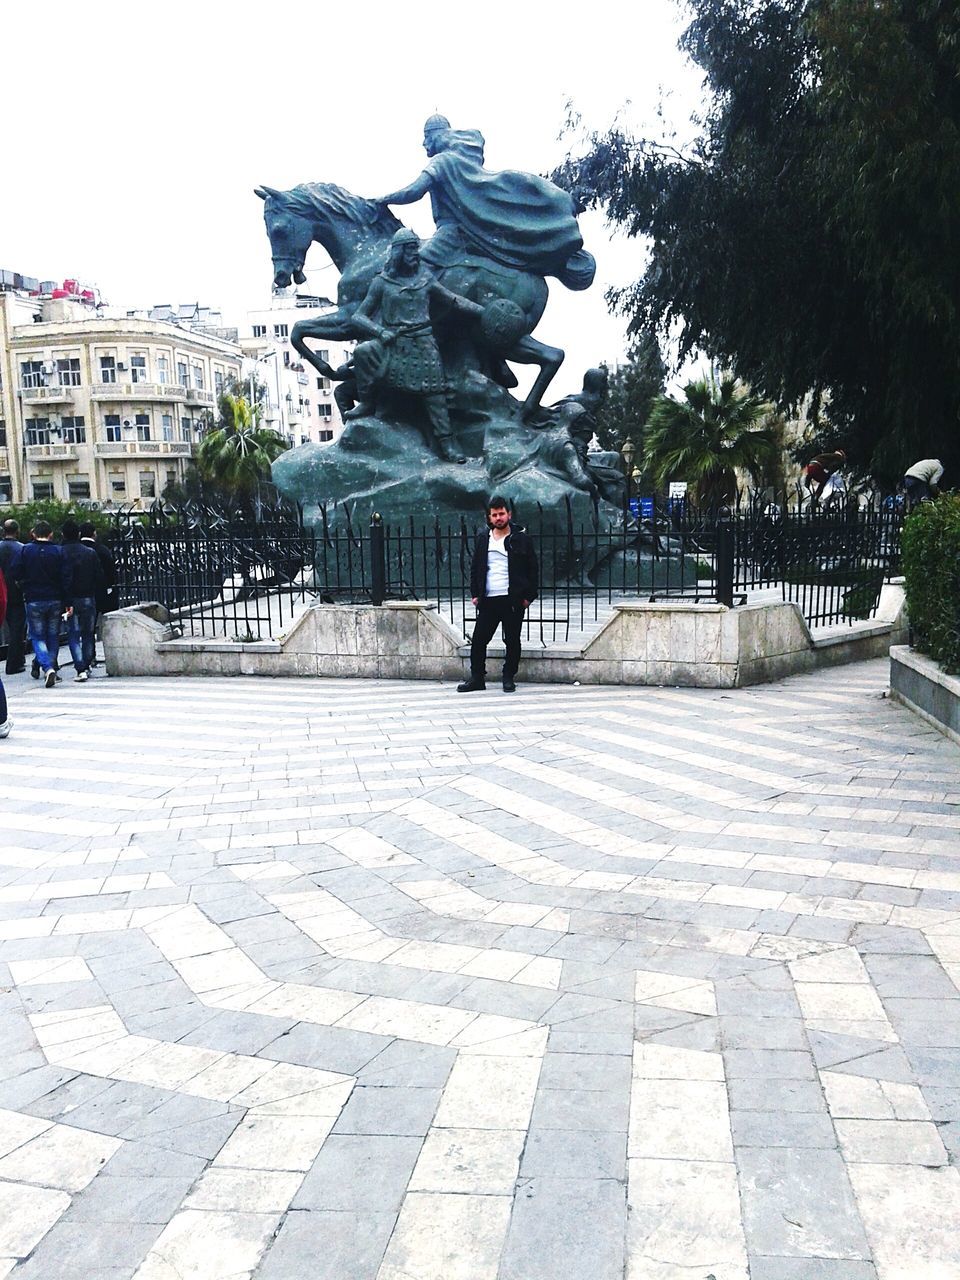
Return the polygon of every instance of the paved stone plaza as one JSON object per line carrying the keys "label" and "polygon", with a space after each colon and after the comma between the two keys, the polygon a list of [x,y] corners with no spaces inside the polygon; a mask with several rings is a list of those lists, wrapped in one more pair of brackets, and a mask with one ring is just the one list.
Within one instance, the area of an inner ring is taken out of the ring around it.
{"label": "paved stone plaza", "polygon": [[457,697],[451,685],[361,681],[99,679],[46,692],[22,676],[8,682],[14,733],[2,744],[4,818],[0,887],[0,1275],[22,1280],[909,1280],[960,1278],[960,751],[885,696],[887,664],[881,660],[741,691],[549,687]]}

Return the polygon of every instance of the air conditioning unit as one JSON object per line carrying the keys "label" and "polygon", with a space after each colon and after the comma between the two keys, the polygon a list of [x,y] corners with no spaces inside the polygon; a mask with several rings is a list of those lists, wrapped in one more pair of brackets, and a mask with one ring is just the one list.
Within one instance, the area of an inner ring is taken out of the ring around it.
{"label": "air conditioning unit", "polygon": [[133,424],[132,420],[128,418],[124,418],[122,421],[122,425],[124,429],[128,429],[132,428]]}
{"label": "air conditioning unit", "polygon": [[128,366],[122,362],[118,362],[116,365],[116,369],[119,371],[126,372]]}
{"label": "air conditioning unit", "polygon": [[45,376],[49,376],[54,374],[56,370],[54,364],[50,363],[51,364],[43,364],[42,371]]}

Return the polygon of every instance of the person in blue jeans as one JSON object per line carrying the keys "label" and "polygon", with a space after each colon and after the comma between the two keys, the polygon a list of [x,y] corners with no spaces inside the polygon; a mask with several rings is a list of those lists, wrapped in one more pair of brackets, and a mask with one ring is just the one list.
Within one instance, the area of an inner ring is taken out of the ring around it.
{"label": "person in blue jeans", "polygon": [[[0,740],[8,737],[13,724],[8,715],[5,691],[0,679]],[[7,589],[2,569],[0,569],[0,626],[4,622],[7,611]]]}
{"label": "person in blue jeans", "polygon": [[28,633],[47,688],[53,688],[58,679],[59,632],[61,615],[68,609],[71,595],[70,571],[61,548],[53,542],[53,530],[48,522],[39,519],[32,530],[33,541],[25,546],[15,572],[15,577],[21,588],[24,598]]}
{"label": "person in blue jeans", "polygon": [[88,672],[95,659],[95,635],[97,612],[97,598],[103,591],[104,577],[100,559],[94,548],[81,542],[80,527],[76,521],[69,519],[63,523],[61,533],[62,553],[69,569],[71,614],[69,619],[68,642],[74,662],[76,683],[88,681]]}

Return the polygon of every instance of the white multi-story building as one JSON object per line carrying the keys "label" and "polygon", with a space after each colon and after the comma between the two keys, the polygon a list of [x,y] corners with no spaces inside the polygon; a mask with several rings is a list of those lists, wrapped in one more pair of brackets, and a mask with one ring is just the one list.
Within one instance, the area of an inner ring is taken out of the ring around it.
{"label": "white multi-story building", "polygon": [[94,290],[80,290],[72,280],[56,288],[21,278],[8,284],[5,273],[0,276],[0,502],[17,502],[46,497],[111,504],[147,505],[170,484],[179,483],[201,433],[215,413],[217,397],[228,378],[241,376],[241,350],[216,323],[219,317],[203,308],[156,308],[151,312],[118,311],[97,304]]}
{"label": "white multi-story building", "polygon": [[[264,422],[294,444],[330,442],[338,437],[343,425],[334,396],[334,385],[303,360],[290,343],[290,335],[296,322],[332,306],[327,300],[295,294],[277,294],[267,307],[248,312],[246,323],[240,334],[240,344],[245,357],[244,377],[254,376],[265,387]],[[347,361],[350,353],[343,345],[311,340],[310,345],[334,370]]]}

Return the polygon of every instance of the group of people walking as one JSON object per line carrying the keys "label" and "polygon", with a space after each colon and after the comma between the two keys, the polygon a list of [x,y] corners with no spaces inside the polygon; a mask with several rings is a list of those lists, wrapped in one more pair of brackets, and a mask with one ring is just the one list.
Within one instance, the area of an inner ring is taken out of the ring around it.
{"label": "group of people walking", "polygon": [[[17,520],[5,520],[0,548],[0,623],[6,621],[8,638],[5,674],[14,675],[26,670],[27,642],[32,648],[31,674],[51,690],[59,681],[59,657],[62,623],[67,623],[67,640],[73,661],[76,682],[85,683],[95,662],[97,615],[115,607],[116,570],[110,550],[97,541],[95,525],[68,519],[62,525],[59,542],[55,541],[53,527],[41,519],[33,525],[31,542],[22,543]],[[7,712],[6,696],[0,681],[0,738],[8,736],[12,725]]]}

